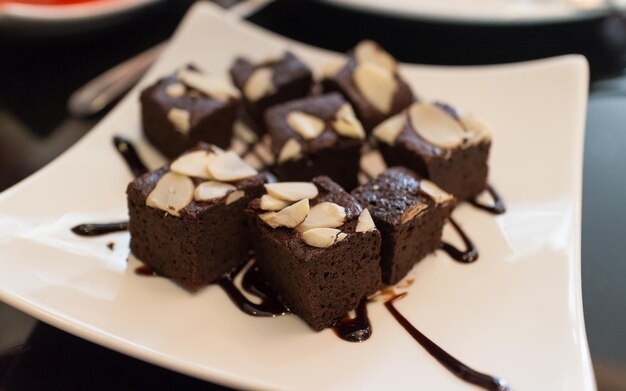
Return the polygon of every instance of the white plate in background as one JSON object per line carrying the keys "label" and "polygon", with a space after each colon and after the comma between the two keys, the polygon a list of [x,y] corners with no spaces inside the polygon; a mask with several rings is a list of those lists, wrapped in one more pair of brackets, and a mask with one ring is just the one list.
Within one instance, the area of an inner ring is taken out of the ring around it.
{"label": "white plate in background", "polygon": [[445,22],[452,22],[478,24],[527,24],[564,22],[582,20],[606,15],[615,10],[623,10],[626,5],[626,1],[622,0],[325,0],[330,3],[359,10],[413,18],[435,20]]}
{"label": "white plate in background", "polygon": [[[412,340],[378,302],[368,306],[374,333],[370,340],[360,344],[343,342],[330,330],[314,333],[298,317],[256,318],[240,313],[216,285],[191,295],[164,278],[147,278],[135,275],[136,260],[127,261],[129,234],[120,233],[94,238],[77,237],[68,231],[76,223],[117,220],[126,216],[125,188],[132,176],[112,146],[112,135],[121,134],[133,139],[151,168],[164,162],[140,134],[138,91],[188,61],[226,77],[228,67],[238,53],[261,59],[288,47],[317,69],[337,55],[290,41],[228,16],[215,6],[204,3],[195,5],[160,59],[141,83],[83,139],[47,167],[0,195],[0,299],[24,312],[71,333],[132,356],[197,377],[236,387],[268,390],[423,389],[468,389],[468,385],[449,373]],[[409,275],[416,280],[397,308],[436,343],[475,369],[503,377],[517,390],[590,390],[595,388],[583,322],[580,271],[580,220],[583,142],[588,80],[587,64],[582,56],[567,56],[518,64],[477,67],[434,67],[402,65],[402,73],[422,98],[443,100],[473,112],[490,125],[494,134],[490,179],[507,201],[508,213],[496,217],[463,204],[453,214],[478,246],[481,258],[472,265],[457,264],[440,251],[419,263]],[[107,249],[108,242],[115,242],[115,251]]]}

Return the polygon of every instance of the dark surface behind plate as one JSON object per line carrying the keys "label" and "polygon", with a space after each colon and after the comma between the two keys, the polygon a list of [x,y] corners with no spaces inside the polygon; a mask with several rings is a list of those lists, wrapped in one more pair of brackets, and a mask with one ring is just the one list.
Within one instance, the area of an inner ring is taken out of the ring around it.
{"label": "dark surface behind plate", "polygon": [[[0,35],[0,191],[20,180],[47,163],[88,131],[97,120],[80,121],[66,118],[65,103],[72,91],[117,63],[168,38],[190,3],[170,1],[149,10],[137,19],[118,24],[114,28],[80,36],[37,40]],[[250,18],[255,22],[285,35],[334,50],[345,50],[364,37],[375,38],[402,60],[434,64],[474,64],[507,62],[562,53],[583,52],[591,58],[593,75],[605,77],[622,70],[625,33],[623,21],[618,17],[590,20],[583,23],[556,26],[493,28],[404,21],[335,9],[326,5],[281,1]],[[590,348],[600,390],[626,390],[626,261],[623,235],[626,230],[626,210],[622,205],[626,195],[626,183],[623,178],[626,167],[626,89],[626,76],[619,75],[593,84],[588,113],[584,169],[582,264],[585,317]],[[169,390],[224,389],[119,354],[67,334],[0,304],[0,390]]]}

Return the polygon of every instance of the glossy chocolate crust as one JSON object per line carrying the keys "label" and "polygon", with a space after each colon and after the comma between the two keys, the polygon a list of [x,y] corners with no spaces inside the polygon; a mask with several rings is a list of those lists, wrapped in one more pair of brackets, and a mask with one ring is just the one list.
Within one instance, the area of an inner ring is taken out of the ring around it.
{"label": "glossy chocolate crust", "polygon": [[339,229],[348,235],[345,239],[328,248],[317,248],[307,245],[294,229],[280,227],[273,230],[257,216],[265,211],[259,209],[259,200],[254,200],[250,205],[248,212],[252,221],[251,225],[258,266],[265,277],[277,291],[284,304],[316,330],[333,326],[338,320],[351,310],[355,309],[361,299],[375,292],[379,287],[381,279],[379,266],[381,238],[378,231],[359,233],[355,231],[358,218],[362,210],[361,206],[337,184],[327,177],[318,177],[313,180],[319,191],[319,195],[311,201],[311,206],[324,201],[337,203],[346,209],[346,222]]}
{"label": "glossy chocolate crust", "polygon": [[424,178],[430,179],[446,191],[452,193],[458,200],[466,200],[480,193],[487,187],[488,169],[488,158],[492,140],[487,139],[475,144],[466,144],[452,149],[440,148],[429,143],[420,137],[414,130],[406,113],[407,119],[403,129],[396,139],[393,146],[379,142],[379,149],[384,158],[387,166],[405,166]]}
{"label": "glossy chocolate crust", "polygon": [[[382,235],[381,265],[382,279],[385,284],[392,285],[401,280],[417,262],[440,247],[443,226],[456,203],[452,201],[442,205],[438,205],[428,197],[420,193],[420,181],[419,177],[406,168],[394,167],[387,170],[371,181],[355,189],[352,194],[357,201],[369,210],[375,223]],[[419,204],[423,204],[426,208],[415,217],[403,224],[401,220],[403,214]]]}
{"label": "glossy chocolate crust", "polygon": [[[340,94],[334,93],[315,97],[306,98],[275,106],[267,111],[266,116],[267,127],[272,143],[272,152],[276,160],[286,142],[291,138],[298,141],[302,149],[302,157],[276,164],[274,171],[279,179],[283,181],[309,181],[313,178],[320,175],[326,175],[346,189],[350,190],[358,185],[358,175],[360,164],[360,152],[364,141],[340,136],[332,127],[332,123],[338,110],[343,104],[347,103]],[[287,124],[287,113],[297,110],[321,119],[325,122],[326,128],[317,138],[310,140],[305,140]]]}
{"label": "glossy chocolate crust", "polygon": [[[171,84],[180,83],[174,74],[158,81],[143,91],[140,95],[142,123],[144,133],[149,141],[165,156],[172,159],[194,146],[199,142],[207,142],[223,148],[228,148],[231,142],[233,126],[240,100],[233,98],[223,103],[194,90],[181,97],[172,97],[166,94],[166,87]],[[185,134],[177,130],[168,118],[168,113],[173,107],[189,111],[190,115],[190,130]],[[190,69],[198,69],[193,66],[189,66]]]}
{"label": "glossy chocolate crust", "polygon": [[[245,191],[245,196],[229,205],[225,204],[225,198],[203,202],[192,201],[189,205],[180,211],[180,217],[173,216],[163,211],[146,205],[146,199],[160,178],[169,171],[169,165],[142,175],[129,184],[127,190],[129,214],[130,247],[133,254],[157,273],[174,280],[182,286],[193,291],[217,280],[223,275],[247,260],[248,252],[251,247],[245,209],[249,202],[263,193],[263,184],[267,180],[262,173],[232,184],[238,189]],[[192,178],[196,185],[203,181]]]}
{"label": "glossy chocolate crust", "polygon": [[[254,64],[246,58],[240,57],[236,59],[230,70],[230,75],[234,85],[242,92],[242,98],[248,121],[253,129],[260,134],[265,133],[264,114],[269,107],[288,101],[306,96],[312,91],[313,77],[311,70],[293,54],[287,51],[281,58]],[[272,81],[276,88],[275,92],[256,101],[249,101],[243,93],[244,86],[254,71],[263,67],[270,67],[274,70]]]}
{"label": "glossy chocolate crust", "polygon": [[324,92],[340,92],[352,105],[366,132],[370,134],[373,128],[384,120],[400,112],[409,106],[415,100],[414,95],[410,87],[400,76],[396,71],[395,77],[397,88],[393,100],[390,112],[386,113],[381,112],[368,101],[360,92],[353,80],[353,74],[356,67],[356,60],[352,51],[348,52],[348,60],[346,64],[338,73],[333,76],[325,78],[322,82]]}

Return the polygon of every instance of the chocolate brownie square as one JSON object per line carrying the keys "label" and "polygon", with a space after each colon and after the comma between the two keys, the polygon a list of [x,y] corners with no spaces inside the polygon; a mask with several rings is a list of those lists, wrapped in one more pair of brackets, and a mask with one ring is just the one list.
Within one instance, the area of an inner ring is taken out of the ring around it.
{"label": "chocolate brownie square", "polygon": [[143,130],[149,141],[164,155],[171,159],[192,148],[199,142],[207,142],[226,149],[230,145],[233,125],[239,104],[238,93],[226,80],[203,72],[190,65],[169,76],[158,81],[143,91],[140,97]]}
{"label": "chocolate brownie square", "polygon": [[251,200],[261,195],[266,178],[247,165],[233,152],[225,152],[216,147],[201,143],[197,148],[186,153],[168,165],[139,177],[129,184],[127,191],[129,214],[130,247],[133,254],[157,273],[172,279],[189,290],[195,291],[203,286],[213,282],[245,261],[250,247],[249,232],[245,210]]}
{"label": "chocolate brownie square", "polygon": [[322,84],[325,92],[339,91],[352,104],[368,135],[374,127],[387,118],[401,111],[407,107],[415,100],[410,87],[400,76],[396,60],[373,41],[363,41],[350,51],[346,60],[326,69]]}
{"label": "chocolate brownie square", "polygon": [[443,191],[430,181],[421,179],[406,168],[396,167],[388,169],[373,180],[359,187],[352,192],[353,197],[362,205],[368,209],[382,236],[381,265],[383,282],[392,285],[401,280],[416,263],[432,252],[440,248],[443,225],[449,216],[456,203],[453,196]]}
{"label": "chocolate brownie square", "polygon": [[243,104],[251,126],[259,134],[264,133],[264,113],[268,107],[308,95],[312,89],[313,79],[311,70],[293,54],[287,50],[280,58],[267,60],[259,63],[254,63],[242,57],[236,59],[230,70],[230,74],[234,84],[242,93]]}
{"label": "chocolate brownie square", "polygon": [[328,177],[316,177],[312,182],[284,182],[265,185],[267,194],[251,203],[248,211],[251,217],[251,223],[258,266],[265,277],[275,289],[286,306],[316,330],[333,326],[341,317],[357,307],[360,300],[377,291],[380,283],[380,270],[379,266],[381,238],[369,214],[346,192]]}
{"label": "chocolate brownie square", "polygon": [[349,103],[344,100],[340,94],[335,93],[315,97],[305,98],[273,107],[266,112],[266,122],[275,161],[274,172],[281,181],[308,181],[319,175],[327,175],[346,189],[350,190],[357,186],[361,148],[364,144],[365,134]]}
{"label": "chocolate brownie square", "polygon": [[374,137],[378,140],[379,148],[388,166],[399,165],[407,167],[419,174],[421,177],[429,179],[460,200],[464,200],[474,197],[487,187],[488,167],[488,158],[491,145],[491,136],[486,127],[471,115],[459,112],[450,106],[443,104],[415,103],[405,111],[381,123],[373,132]]}

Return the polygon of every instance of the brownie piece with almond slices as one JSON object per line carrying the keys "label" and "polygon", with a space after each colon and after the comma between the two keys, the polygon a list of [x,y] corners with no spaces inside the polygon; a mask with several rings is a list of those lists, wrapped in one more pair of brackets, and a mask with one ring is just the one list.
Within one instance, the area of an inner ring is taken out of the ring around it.
{"label": "brownie piece with almond slices", "polygon": [[379,266],[381,237],[368,212],[357,203],[354,198],[328,177],[317,177],[311,182],[280,182],[265,185],[267,194],[251,202],[248,211],[250,216],[253,241],[259,269],[275,289],[283,302],[293,313],[299,316],[315,330],[333,326],[339,319],[355,308],[361,300],[377,291],[380,283],[380,270]]}
{"label": "brownie piece with almond slices", "polygon": [[351,190],[358,185],[358,176],[360,164],[361,150],[364,143],[365,133],[351,106],[340,94],[334,93],[325,95],[297,100],[273,107],[266,112],[266,126],[271,140],[272,150],[276,163],[273,171],[281,181],[308,181],[319,175],[327,175],[347,190]]}
{"label": "brownie piece with almond slices", "polygon": [[234,84],[242,93],[243,105],[252,129],[259,134],[265,133],[264,120],[265,111],[271,106],[306,96],[310,93],[313,86],[313,76],[311,70],[291,52],[285,51],[280,58],[272,58],[258,63],[254,63],[247,59],[242,57],[236,59],[230,70],[231,78]]}
{"label": "brownie piece with almond slices", "polygon": [[171,159],[192,148],[199,142],[207,142],[222,148],[229,147],[233,131],[233,125],[239,105],[238,92],[224,79],[201,71],[196,67],[189,65],[169,76],[158,81],[143,91],[140,96],[142,125],[145,136],[162,154]]}
{"label": "brownie piece with almond slices", "polygon": [[248,252],[251,247],[245,210],[250,201],[261,196],[266,177],[247,165],[234,152],[225,152],[212,145],[202,144],[186,153],[168,165],[138,177],[128,185],[127,191],[129,214],[130,247],[134,256],[159,274],[172,279],[188,290],[194,291],[215,281],[247,260]]}
{"label": "brownie piece with almond slices", "polygon": [[410,87],[399,74],[397,61],[377,44],[371,41],[363,41],[350,51],[345,60],[331,64],[324,70],[324,78],[321,82],[325,92],[339,91],[352,105],[365,130],[369,134],[374,127],[384,120],[408,107],[414,100],[414,96]]}
{"label": "brownie piece with almond slices", "polygon": [[373,134],[378,142],[379,148],[388,166],[400,165],[409,168],[424,178],[430,179],[443,189],[462,201],[476,196],[487,187],[488,169],[488,160],[491,144],[491,136],[485,125],[469,114],[460,112],[448,105],[440,103],[414,103],[407,110],[388,119],[374,129]]}
{"label": "brownie piece with almond slices", "polygon": [[428,180],[421,179],[406,168],[395,167],[386,170],[375,179],[355,189],[352,194],[359,203],[368,209],[382,236],[381,263],[382,279],[385,284],[393,285],[398,282],[410,271],[413,266],[427,255],[440,248],[443,227],[456,203],[453,196],[445,192]]}

